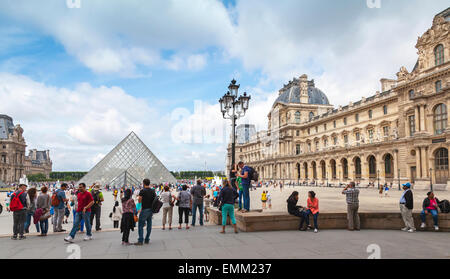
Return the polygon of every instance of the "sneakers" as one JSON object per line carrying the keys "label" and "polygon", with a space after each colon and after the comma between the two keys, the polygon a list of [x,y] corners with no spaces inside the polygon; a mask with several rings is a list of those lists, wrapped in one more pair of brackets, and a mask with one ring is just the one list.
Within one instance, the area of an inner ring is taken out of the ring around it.
{"label": "sneakers", "polygon": [[414,233],[415,231],[415,229],[412,229],[412,228],[407,231],[410,233]]}
{"label": "sneakers", "polygon": [[426,224],[425,223],[421,223],[420,229],[421,227],[422,229],[426,227]]}
{"label": "sneakers", "polygon": [[434,226],[435,231],[438,231],[439,229],[439,227],[438,226]]}
{"label": "sneakers", "polygon": [[26,236],[22,236],[24,235],[20,236],[19,236],[18,240],[21,240],[26,239]]}
{"label": "sneakers", "polygon": [[136,246],[142,246],[143,244],[143,242],[137,242],[133,244]]}
{"label": "sneakers", "polygon": [[17,240],[17,238],[18,240],[17,235],[15,235],[10,238],[13,240]]}
{"label": "sneakers", "polygon": [[85,236],[84,239],[84,241],[89,241],[93,239],[92,236]]}
{"label": "sneakers", "polygon": [[408,232],[408,228],[406,227],[402,228],[401,230],[406,232],[407,230]]}
{"label": "sneakers", "polygon": [[316,229],[314,229],[314,233],[317,233],[319,231]]}
{"label": "sneakers", "polygon": [[65,236],[64,241],[71,243],[73,243],[73,239],[70,235],[66,237]]}

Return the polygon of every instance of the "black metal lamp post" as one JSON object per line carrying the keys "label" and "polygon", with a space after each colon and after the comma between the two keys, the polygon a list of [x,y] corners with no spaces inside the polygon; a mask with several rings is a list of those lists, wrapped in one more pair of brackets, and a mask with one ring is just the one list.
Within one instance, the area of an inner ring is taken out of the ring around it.
{"label": "black metal lamp post", "polygon": [[377,170],[377,175],[378,185],[378,189],[380,189],[380,175],[379,177],[380,172],[381,171]]}
{"label": "black metal lamp post", "polygon": [[229,90],[223,97],[219,99],[220,108],[224,119],[231,119],[232,123],[232,150],[231,170],[235,163],[235,148],[236,130],[235,132],[236,124],[236,120],[244,116],[248,108],[250,98],[245,91],[243,95],[238,96],[238,92],[240,85],[236,85],[236,80],[233,79],[230,84],[228,88]]}
{"label": "black metal lamp post", "polygon": [[401,189],[400,174],[400,169],[398,169],[398,188],[399,192]]}

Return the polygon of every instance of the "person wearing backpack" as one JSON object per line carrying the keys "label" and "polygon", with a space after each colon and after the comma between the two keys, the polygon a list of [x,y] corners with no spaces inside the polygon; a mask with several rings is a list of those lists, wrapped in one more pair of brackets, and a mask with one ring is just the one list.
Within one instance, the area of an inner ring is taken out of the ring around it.
{"label": "person wearing backpack", "polygon": [[241,173],[237,172],[236,175],[241,178],[241,182],[243,189],[243,205],[244,209],[242,211],[243,213],[251,211],[250,210],[250,192],[249,192],[251,185],[251,168],[247,166],[242,161],[238,163],[238,165],[241,170]]}
{"label": "person wearing backpack", "polygon": [[22,240],[26,238],[24,235],[24,226],[26,221],[27,209],[28,206],[27,201],[28,194],[26,193],[27,185],[23,184],[20,184],[17,191],[14,192],[11,196],[10,210],[13,212],[13,233],[12,240],[18,240],[16,239]]}
{"label": "person wearing backpack", "polygon": [[65,211],[65,204],[68,200],[66,197],[65,192],[67,188],[68,185],[65,183],[63,183],[60,188],[53,193],[52,197],[52,201],[51,203],[54,208],[54,214],[53,231],[56,232],[63,232],[66,231],[62,229],[62,224],[64,219]]}
{"label": "person wearing backpack", "polygon": [[93,224],[94,218],[95,216],[95,227],[96,231],[100,231],[101,229],[101,223],[100,219],[101,215],[101,207],[102,203],[104,200],[103,194],[100,190],[100,185],[96,184],[91,191],[91,193],[93,197],[94,203],[91,209],[90,222],[92,226]]}
{"label": "person wearing backpack", "polygon": [[[142,209],[139,215],[138,224],[138,236],[139,234],[138,240],[134,245],[142,246],[145,240],[145,244],[149,244],[152,227],[152,218],[153,214],[152,209],[154,200],[157,198],[155,190],[150,187],[150,179],[144,179],[143,182],[144,188],[139,191],[138,202],[142,204]],[[145,225],[147,226],[147,230],[146,235],[144,240],[144,234],[143,230]]]}

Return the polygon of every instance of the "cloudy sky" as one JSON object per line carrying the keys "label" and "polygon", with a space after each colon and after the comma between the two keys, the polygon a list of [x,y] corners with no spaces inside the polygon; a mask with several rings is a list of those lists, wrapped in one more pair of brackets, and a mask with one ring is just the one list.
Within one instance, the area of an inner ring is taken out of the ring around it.
{"label": "cloudy sky", "polygon": [[380,3],[379,8],[369,8],[366,0],[242,0],[230,1],[208,0],[80,0],[81,8],[69,8],[65,0],[1,0],[0,5],[0,114],[8,114],[24,128],[28,147],[51,150],[55,170],[88,170],[130,132],[134,130],[170,170],[205,169],[219,170],[224,168],[226,144],[230,124],[222,119],[217,101],[226,91],[231,78],[236,78],[241,85],[241,90],[249,92],[252,98],[248,115],[239,123],[252,123],[265,130],[268,112],[282,84],[305,73],[316,81],[316,86],[326,93],[331,103],[337,106],[374,94],[379,89],[379,78],[393,78],[401,65],[411,69],[417,60],[415,45],[418,36],[431,26],[433,16],[448,7],[448,1],[396,0],[368,0]]}

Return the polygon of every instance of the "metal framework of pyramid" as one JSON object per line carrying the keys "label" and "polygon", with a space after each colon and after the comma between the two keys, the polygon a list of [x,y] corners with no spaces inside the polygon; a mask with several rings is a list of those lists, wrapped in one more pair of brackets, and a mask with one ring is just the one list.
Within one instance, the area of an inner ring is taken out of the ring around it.
{"label": "metal framework of pyramid", "polygon": [[157,184],[162,183],[176,183],[176,179],[150,150],[139,138],[134,132],[132,132],[123,140],[84,176],[78,183],[84,182],[88,186],[97,183],[104,185],[109,185],[113,187],[132,186],[141,185],[142,181],[146,178],[150,179],[151,183]]}

